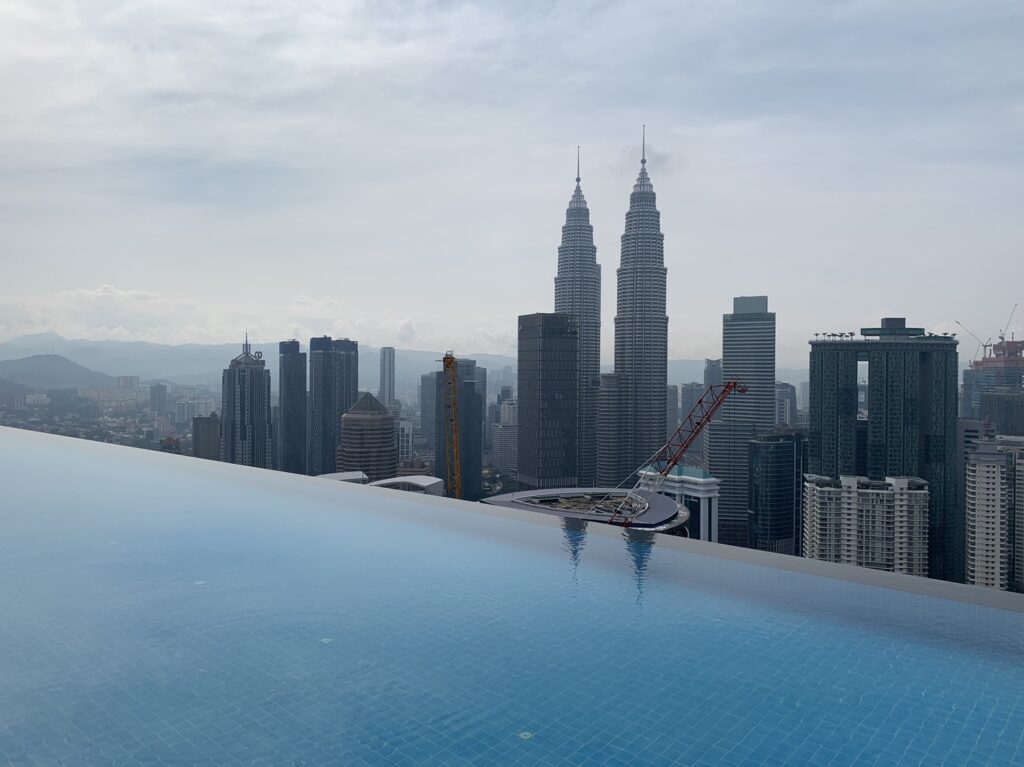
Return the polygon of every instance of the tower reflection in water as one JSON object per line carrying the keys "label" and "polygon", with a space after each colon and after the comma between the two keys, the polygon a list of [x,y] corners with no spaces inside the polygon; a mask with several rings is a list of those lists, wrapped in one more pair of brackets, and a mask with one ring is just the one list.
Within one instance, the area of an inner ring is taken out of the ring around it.
{"label": "tower reflection in water", "polygon": [[563,534],[563,547],[569,554],[572,567],[572,576],[574,584],[578,583],[577,574],[583,548],[586,541],[586,535],[587,521],[563,516],[562,522]]}
{"label": "tower reflection in water", "polygon": [[642,604],[647,570],[650,558],[656,541],[657,533],[647,530],[641,530],[624,526],[623,534],[626,544],[626,548],[633,567],[635,584],[637,589],[637,604]]}
{"label": "tower reflection in water", "polygon": [[[651,531],[632,528],[622,528],[622,534],[625,541],[627,554],[632,566],[637,593],[637,604],[642,604],[649,561],[655,545],[657,534]],[[564,516],[562,522],[563,539],[562,548],[569,553],[573,583],[578,585],[578,570],[586,540],[588,521]]]}

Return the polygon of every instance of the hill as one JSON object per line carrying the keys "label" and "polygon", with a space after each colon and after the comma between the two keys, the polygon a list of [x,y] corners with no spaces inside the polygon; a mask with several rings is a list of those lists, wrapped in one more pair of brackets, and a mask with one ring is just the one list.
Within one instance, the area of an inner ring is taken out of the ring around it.
{"label": "hill", "polygon": [[40,354],[18,359],[0,361],[0,377],[11,383],[38,390],[93,388],[114,388],[117,383],[116,378],[87,368],[57,354]]}
{"label": "hill", "polygon": [[[240,352],[240,344],[190,344],[174,345],[145,342],[95,341],[64,338],[54,333],[38,333],[0,342],[0,360],[26,357],[30,355],[59,355],[113,375],[138,375],[142,381],[164,380],[186,385],[220,386],[222,369]],[[416,391],[420,375],[440,368],[441,351],[396,349],[396,386],[399,391]],[[379,348],[360,344],[360,390],[377,391],[379,376]],[[668,361],[668,383],[703,382],[704,359],[674,359]],[[460,352],[458,356],[474,359],[489,371],[491,378],[504,367],[515,369],[517,362],[514,356]],[[278,373],[278,348],[276,342],[252,344],[254,349],[262,351],[276,390]],[[808,370],[779,368],[777,379],[795,384],[808,380]],[[611,372],[611,365],[602,366],[602,372]],[[307,347],[308,339],[303,339],[303,350]]]}

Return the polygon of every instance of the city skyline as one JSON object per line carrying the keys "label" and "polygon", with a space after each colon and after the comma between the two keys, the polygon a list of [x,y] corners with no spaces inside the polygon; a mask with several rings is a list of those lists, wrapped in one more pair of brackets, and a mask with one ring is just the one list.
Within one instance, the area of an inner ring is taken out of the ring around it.
{"label": "city skyline", "polygon": [[[422,7],[406,16],[373,6],[305,16],[284,8],[258,17],[228,3],[217,18],[201,18],[190,7],[143,8],[110,17],[86,9],[69,18],[11,13],[6,58],[22,86],[10,91],[0,144],[9,172],[0,183],[0,202],[9,213],[0,248],[15,263],[0,297],[0,339],[48,329],[70,337],[228,342],[247,326],[258,344],[325,333],[385,346],[513,353],[517,315],[549,309],[551,232],[558,226],[579,143],[598,253],[615,254],[623,185],[633,178],[638,126],[647,122],[667,240],[670,358],[715,357],[717,320],[733,295],[769,295],[779,314],[779,365],[804,366],[807,339],[817,330],[853,330],[880,316],[907,315],[938,332],[957,331],[956,319],[986,338],[999,329],[1015,299],[1013,280],[993,280],[983,301],[963,288],[968,266],[998,273],[1013,264],[1024,243],[1013,201],[1023,197],[1020,99],[1011,64],[1020,60],[1011,5],[956,10],[851,6],[834,10],[796,2],[793,13],[761,14],[757,9],[610,5],[599,8]],[[228,297],[237,277],[231,261],[245,254],[248,277],[272,293],[258,311]],[[603,360],[610,361],[614,285],[603,281]],[[437,291],[446,279],[466,298],[459,312],[437,311]],[[586,27],[587,38],[567,49],[556,30]],[[645,55],[637,59],[622,42],[644,28]],[[391,200],[400,201],[406,226],[387,226]],[[927,268],[928,291],[905,291]],[[113,73],[147,72],[128,88]],[[503,104],[488,103],[492,92],[507,93]],[[468,328],[461,312],[480,319]]]}

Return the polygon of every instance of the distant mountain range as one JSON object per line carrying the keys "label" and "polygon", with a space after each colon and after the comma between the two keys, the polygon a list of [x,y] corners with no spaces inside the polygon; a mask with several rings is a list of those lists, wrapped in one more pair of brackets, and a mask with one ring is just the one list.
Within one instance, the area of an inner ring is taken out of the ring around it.
{"label": "distant mountain range", "polygon": [[[0,377],[35,388],[62,388],[56,382],[75,388],[95,388],[117,385],[111,376],[138,375],[142,381],[164,380],[186,385],[219,386],[223,368],[241,351],[240,344],[193,344],[173,345],[144,342],[69,340],[53,332],[21,336],[0,344]],[[442,351],[400,350],[396,351],[396,387],[398,391],[415,391],[421,374],[438,369]],[[360,389],[377,391],[379,376],[379,348],[360,345]],[[677,359],[668,361],[668,381],[672,384],[703,380],[704,359]],[[490,381],[501,368],[516,368],[516,359],[510,356],[480,353],[459,354],[490,370]],[[254,350],[262,351],[276,388],[278,360],[277,343],[253,343]],[[33,384],[30,372],[19,373],[20,377],[3,372],[5,364],[49,357],[50,363],[33,362],[25,369],[38,371],[40,375]],[[777,379],[795,384],[808,379],[808,370],[779,368]],[[62,367],[53,358],[60,359],[77,369]],[[70,381],[82,381],[71,386]],[[54,368],[40,367],[48,364]]]}
{"label": "distant mountain range", "polygon": [[0,377],[8,384],[41,391],[59,389],[109,388],[116,386],[117,378],[87,368],[57,354],[40,354],[17,359],[0,361]]}

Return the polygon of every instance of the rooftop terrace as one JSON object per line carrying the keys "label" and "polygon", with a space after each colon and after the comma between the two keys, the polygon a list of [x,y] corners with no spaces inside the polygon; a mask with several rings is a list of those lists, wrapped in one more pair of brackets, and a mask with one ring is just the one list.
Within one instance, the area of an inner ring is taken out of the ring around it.
{"label": "rooftop terrace", "polygon": [[814,562],[570,520],[0,428],[0,763],[27,764],[689,764],[1007,765],[1024,762],[1024,617],[1019,596]]}

